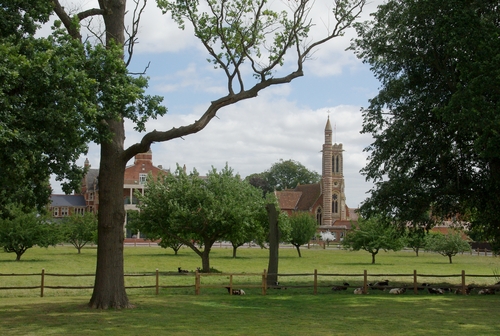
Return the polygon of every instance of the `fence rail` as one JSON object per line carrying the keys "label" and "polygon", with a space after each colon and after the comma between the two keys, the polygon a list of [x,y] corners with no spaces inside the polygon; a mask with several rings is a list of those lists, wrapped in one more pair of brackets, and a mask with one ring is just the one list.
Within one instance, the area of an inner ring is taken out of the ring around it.
{"label": "fence rail", "polygon": [[[175,288],[194,288],[194,294],[199,295],[202,289],[211,288],[228,288],[229,294],[232,294],[235,287],[234,277],[258,277],[262,279],[259,283],[247,284],[237,284],[238,289],[243,288],[260,288],[262,295],[266,295],[268,289],[273,288],[282,288],[281,284],[275,284],[270,287],[267,283],[267,278],[268,274],[266,270],[261,273],[206,273],[198,272],[182,273],[160,272],[157,268],[155,272],[135,274],[125,274],[124,277],[155,277],[155,285],[140,285],[126,286],[125,289],[143,289],[154,288],[157,296],[160,289]],[[319,273],[316,269],[311,273],[278,273],[277,276],[282,278],[291,277],[312,277],[312,282],[286,285],[286,288],[313,288],[313,294],[317,294],[319,288],[331,287],[333,285],[321,283],[317,278],[332,278],[345,277],[354,278],[362,278],[362,286],[348,286],[351,288],[362,288],[363,293],[367,293],[369,285],[368,278],[381,277],[387,278],[394,277],[405,277],[412,278],[412,281],[402,286],[396,286],[399,288],[403,287],[411,290],[418,295],[418,290],[423,288],[418,283],[418,278],[459,278],[461,283],[448,287],[459,290],[462,294],[466,294],[466,278],[497,278],[498,275],[466,274],[464,270],[459,274],[427,274],[423,273],[419,274],[415,269],[413,273],[379,273],[369,274],[365,269],[363,273]],[[46,277],[94,277],[96,274],[68,274],[46,273],[44,268],[40,273],[0,274],[0,277],[23,277],[40,276],[40,285],[32,286],[0,286],[0,290],[13,290],[40,289],[40,296],[43,297],[45,289],[92,289],[94,286],[81,286],[51,285],[46,284]],[[160,285],[160,277],[170,277],[172,276],[193,277],[193,285]],[[215,284],[202,284],[202,279],[210,277],[229,278],[229,283]],[[499,290],[500,286],[498,284],[491,286],[476,286],[476,288],[491,288]]]}

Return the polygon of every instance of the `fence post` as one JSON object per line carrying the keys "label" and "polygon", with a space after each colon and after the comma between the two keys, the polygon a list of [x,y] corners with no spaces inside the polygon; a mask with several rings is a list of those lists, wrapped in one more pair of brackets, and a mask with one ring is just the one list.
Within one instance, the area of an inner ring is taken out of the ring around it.
{"label": "fence post", "polygon": [[363,290],[363,294],[367,294],[367,270],[364,270],[364,277]]}
{"label": "fence post", "polygon": [[414,294],[418,294],[418,290],[417,277],[417,272],[418,271],[414,270],[413,278],[414,286]]}
{"label": "fence post", "polygon": [[230,274],[230,283],[229,285],[230,289],[229,290],[231,296],[233,293],[232,294],[233,290],[233,276],[234,275]]}
{"label": "fence post", "polygon": [[266,295],[267,285],[267,278],[266,269],[264,269],[262,276],[262,295]]}
{"label": "fence post", "polygon": [[160,294],[159,293],[159,271],[157,267],[156,272],[156,295]]}
{"label": "fence post", "polygon": [[461,278],[462,280],[462,295],[466,295],[466,291],[465,278],[465,270],[462,270]]}
{"label": "fence post", "polygon": [[195,295],[199,295],[200,291],[200,283],[201,283],[200,279],[200,275],[198,270],[196,270],[195,273]]}
{"label": "fence post", "polygon": [[41,277],[41,297],[45,296],[44,295],[44,280],[45,272],[44,268],[42,268]]}
{"label": "fence post", "polygon": [[314,295],[318,294],[317,293],[317,269],[315,269],[314,272]]}

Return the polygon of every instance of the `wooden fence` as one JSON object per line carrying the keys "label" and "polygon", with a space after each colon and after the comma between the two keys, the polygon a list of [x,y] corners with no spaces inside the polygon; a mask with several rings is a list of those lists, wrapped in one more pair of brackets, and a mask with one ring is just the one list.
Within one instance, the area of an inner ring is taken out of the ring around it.
{"label": "wooden fence", "polygon": [[[318,294],[318,288],[327,287],[332,287],[332,284],[325,284],[317,280],[319,277],[326,278],[362,278],[362,285],[358,286],[349,286],[349,288],[362,288],[363,293],[367,293],[369,288],[368,277],[372,278],[385,279],[393,277],[405,277],[413,279],[405,285],[392,286],[384,287],[388,289],[396,287],[399,288],[413,289],[414,294],[418,294],[418,290],[423,288],[418,283],[418,278],[460,278],[459,284],[447,287],[458,290],[465,295],[467,286],[466,281],[467,278],[486,278],[499,277],[496,275],[488,275],[466,274],[464,270],[459,274],[448,274],[444,275],[426,274],[420,274],[415,270],[410,274],[369,274],[365,269],[362,274],[328,273],[320,273],[315,269],[313,273],[298,273],[294,274],[280,273],[276,275],[281,278],[293,277],[312,278],[312,283],[302,284],[295,284],[291,283],[286,285],[276,284],[272,286],[267,286],[267,273],[265,269],[262,273],[207,273],[197,272],[183,273],[161,272],[156,268],[156,272],[137,274],[125,274],[125,277],[155,277],[155,285],[126,286],[126,289],[139,288],[154,288],[157,296],[160,289],[171,288],[194,288],[194,294],[198,296],[203,288],[229,288],[229,292],[232,296],[232,289],[238,287],[238,289],[251,288],[260,288],[262,295],[266,295],[268,289],[273,288],[280,289],[285,288],[312,288],[312,294]],[[13,290],[40,289],[40,296],[44,297],[44,289],[92,289],[94,286],[55,286],[46,284],[46,278],[51,277],[94,277],[94,274],[66,274],[46,273],[44,269],[40,273],[18,274],[4,274],[0,273],[0,279],[4,277],[23,277],[40,276],[40,285],[32,286],[0,286],[0,290]],[[160,285],[160,277],[169,277],[172,276],[193,277],[193,285]],[[234,278],[239,276],[250,277],[252,276],[261,278],[260,283],[246,284],[242,284],[238,283],[235,287]],[[225,277],[229,279],[229,283],[217,284],[202,284],[202,279],[210,277]],[[500,289],[500,286],[498,284],[491,286],[475,286],[479,289],[486,288]]]}

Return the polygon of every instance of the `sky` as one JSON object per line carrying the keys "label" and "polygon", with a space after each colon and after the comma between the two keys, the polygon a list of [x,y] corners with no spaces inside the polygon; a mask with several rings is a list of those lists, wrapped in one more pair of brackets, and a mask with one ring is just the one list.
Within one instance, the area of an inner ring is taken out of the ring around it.
{"label": "sky", "polygon": [[[366,198],[372,185],[359,171],[367,164],[368,153],[363,151],[372,141],[370,134],[360,134],[362,127],[361,108],[368,106],[368,100],[378,93],[379,84],[367,66],[347,49],[356,32],[350,28],[343,37],[336,38],[321,46],[304,65],[304,76],[296,79],[290,83],[265,89],[257,97],[223,108],[204,130],[186,137],[152,145],[153,164],[165,168],[175,169],[176,165],[185,165],[189,172],[195,168],[202,176],[213,167],[221,170],[226,164],[243,177],[265,171],[281,159],[298,161],[310,170],[321,173],[321,151],[324,140],[324,130],[328,117],[334,129],[334,142],[343,144],[344,154],[344,171],[346,202],[349,207],[357,208]],[[150,80],[147,93],[164,97],[163,103],[168,109],[167,116],[148,122],[147,130],[165,130],[193,123],[205,112],[210,102],[226,95],[226,81],[222,73],[207,62],[208,54],[199,41],[195,38],[191,29],[179,30],[168,14],[162,15],[155,2],[150,0],[142,17],[138,39],[129,69],[133,74],[145,71]],[[323,36],[333,24],[327,0],[316,0],[311,11],[311,18],[316,24],[311,31],[310,40]],[[61,1],[67,10],[74,12],[98,6],[97,0],[81,1]],[[77,160],[81,166],[87,157],[93,169],[99,167],[99,146],[90,143],[88,153]],[[139,141],[144,134],[135,132],[130,122],[126,122],[126,147]],[[365,8],[360,19],[365,21],[383,0],[373,0]],[[293,58],[287,57],[280,73],[284,74],[293,65]],[[59,183],[52,179],[53,193],[62,193]],[[272,6],[283,6],[281,0],[270,0]],[[133,0],[126,0],[129,11],[133,10]]]}

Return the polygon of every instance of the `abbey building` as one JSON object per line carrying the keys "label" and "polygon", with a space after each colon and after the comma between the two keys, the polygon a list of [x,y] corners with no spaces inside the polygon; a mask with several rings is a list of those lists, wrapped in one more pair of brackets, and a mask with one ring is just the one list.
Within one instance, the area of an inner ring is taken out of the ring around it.
{"label": "abbey building", "polygon": [[357,221],[357,216],[356,209],[349,208],[346,203],[345,190],[345,182],[343,172],[343,148],[342,144],[333,143],[332,138],[332,126],[328,118],[324,132],[324,143],[322,149],[322,178],[320,183],[304,185],[298,185],[295,189],[280,191],[276,192],[281,209],[289,214],[296,212],[309,212],[314,215],[318,223],[318,228],[319,232],[323,232],[328,231],[332,233],[336,241],[341,241],[347,231],[351,229],[352,223]]}

